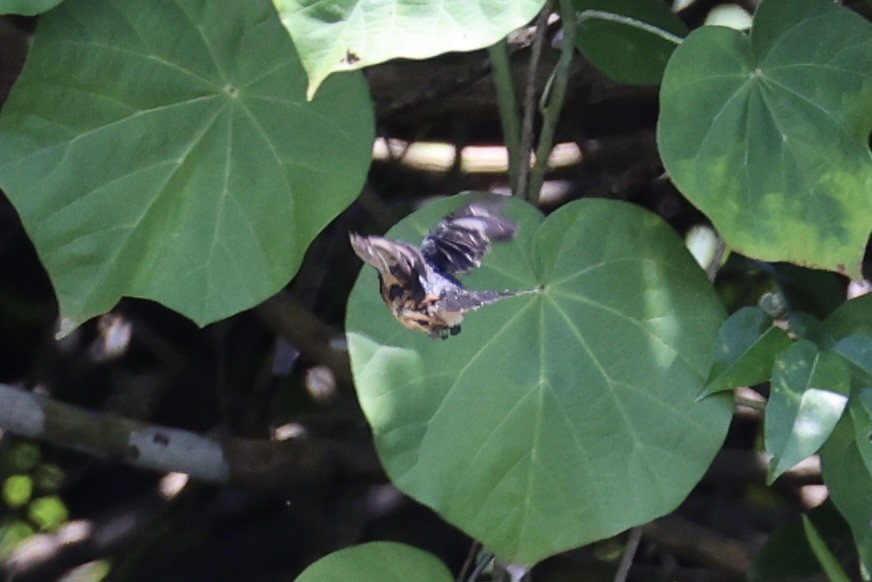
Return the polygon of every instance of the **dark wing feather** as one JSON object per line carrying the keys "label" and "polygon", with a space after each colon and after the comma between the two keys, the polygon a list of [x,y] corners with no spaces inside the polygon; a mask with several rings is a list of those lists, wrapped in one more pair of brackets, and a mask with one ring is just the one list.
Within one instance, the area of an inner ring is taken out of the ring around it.
{"label": "dark wing feather", "polygon": [[422,299],[426,295],[421,281],[426,275],[426,268],[420,251],[412,245],[401,241],[396,241],[376,236],[361,236],[351,232],[349,236],[351,245],[357,255],[364,261],[377,269],[389,293],[406,292],[417,298]]}
{"label": "dark wing feather", "polygon": [[422,243],[421,252],[424,258],[441,272],[446,275],[462,274],[480,266],[483,258],[490,250],[492,241],[507,241],[514,237],[517,229],[512,221],[500,215],[498,211],[498,203],[490,201],[477,201],[445,217],[431,230]]}

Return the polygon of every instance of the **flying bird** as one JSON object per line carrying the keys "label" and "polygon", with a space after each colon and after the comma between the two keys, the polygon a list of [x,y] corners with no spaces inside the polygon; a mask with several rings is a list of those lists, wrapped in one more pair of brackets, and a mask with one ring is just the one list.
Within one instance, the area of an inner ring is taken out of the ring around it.
{"label": "flying bird", "polygon": [[540,289],[514,291],[468,290],[454,277],[480,267],[482,260],[490,250],[492,242],[504,242],[512,239],[518,230],[515,223],[499,214],[497,204],[492,201],[476,201],[445,217],[430,231],[419,248],[409,243],[376,236],[366,236],[350,233],[350,242],[356,254],[365,262],[376,268],[379,274],[380,294],[396,319],[407,328],[423,332],[434,338],[446,339],[450,335],[457,335],[466,313],[504,298],[536,292]]}

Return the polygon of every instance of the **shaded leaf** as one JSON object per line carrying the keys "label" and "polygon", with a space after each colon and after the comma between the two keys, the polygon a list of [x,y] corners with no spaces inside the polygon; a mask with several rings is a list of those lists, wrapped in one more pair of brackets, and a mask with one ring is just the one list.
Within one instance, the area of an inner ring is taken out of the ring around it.
{"label": "shaded leaf", "polygon": [[872,571],[872,496],[868,494],[872,487],[872,474],[862,459],[858,449],[858,442],[854,437],[852,415],[844,415],[829,439],[821,451],[822,474],[834,503],[851,527],[861,562],[868,573]]}
{"label": "shaded leaf", "polygon": [[[868,336],[872,335],[872,294],[868,294],[845,302],[823,322],[819,331],[819,346],[823,349],[833,349],[837,351],[843,351],[846,358],[853,361],[859,356],[862,362],[866,362],[865,356],[860,356],[866,351],[861,349],[863,345],[854,345],[855,340],[850,340],[839,349],[836,344],[853,335]],[[865,369],[868,364],[864,363],[860,366]]]}
{"label": "shaded leaf", "polygon": [[870,475],[872,475],[872,387],[867,387],[859,391],[852,398],[849,406],[849,410],[853,423],[858,451]]}
{"label": "shaded leaf", "polygon": [[756,11],[751,36],[723,27],[703,27],[690,34],[674,53],[664,76],[657,141],[666,168],[681,191],[710,218],[729,245],[748,256],[769,261],[789,261],[857,276],[872,223],[868,220],[872,212],[872,170],[868,140],[872,119],[872,25],[856,14],[827,0],[765,0]]}
{"label": "shaded leaf", "polygon": [[749,386],[768,380],[771,375],[773,362],[781,352],[791,345],[791,341],[783,330],[773,326],[771,318],[759,307],[745,307],[732,314],[718,331],[715,350],[715,361],[705,386],[700,396],[706,396],[720,391],[731,390],[738,386]]}
{"label": "shaded leaf", "polygon": [[[780,528],[771,534],[764,545],[754,558],[749,576],[750,582],[768,582],[774,580],[789,580],[797,582],[801,580],[815,581],[820,579],[822,568],[811,549],[801,521]],[[832,503],[828,500],[802,516],[811,522],[841,563],[851,563],[856,560],[851,532],[847,523]]]}
{"label": "shaded leaf", "polygon": [[280,289],[296,272],[308,243],[358,194],[370,161],[373,127],[372,112],[363,78],[347,74],[327,85],[312,104],[305,101],[305,74],[272,5],[265,0],[174,0],[155,4],[126,0],[69,0],[41,18],[27,63],[0,116],[0,185],[16,207],[57,292],[62,315],[72,326],[109,309],[124,295],[154,299],[205,325],[258,303]]}
{"label": "shaded leaf", "polygon": [[[570,203],[544,219],[536,209],[515,199],[505,200],[505,214],[517,222],[520,232],[513,242],[496,245],[480,269],[463,279],[471,289],[530,289],[544,284],[543,292],[506,299],[468,315],[458,336],[440,342],[398,325],[378,295],[375,270],[365,266],[350,296],[346,326],[355,383],[363,409],[372,427],[380,459],[394,484],[513,563],[531,564],[557,552],[608,536],[673,510],[701,477],[723,440],[732,412],[728,397],[694,401],[710,367],[715,334],[723,319],[723,309],[708,281],[672,229],[653,214],[627,203],[593,199]],[[469,201],[464,196],[433,203],[399,223],[387,236],[417,243],[442,216]]]}
{"label": "shaded leaf", "polygon": [[850,582],[848,577],[820,534],[811,519],[804,515],[802,516],[803,526],[808,542],[818,561],[821,565],[829,580],[833,582]]}
{"label": "shaded leaf", "polygon": [[296,578],[296,582],[352,581],[357,582],[406,582],[412,580],[424,582],[451,582],[453,578],[445,565],[434,556],[417,548],[395,542],[372,542],[334,552],[312,564]]}
{"label": "shaded leaf", "polygon": [[579,15],[578,33],[575,38],[577,47],[589,61],[609,77],[617,82],[644,85],[656,85],[660,83],[666,64],[678,44],[669,36],[682,37],[687,34],[687,27],[664,3],[657,0],[572,0]]}
{"label": "shaded leaf", "polygon": [[308,96],[313,96],[325,78],[333,72],[355,70],[396,58],[424,59],[452,51],[469,51],[490,46],[515,29],[528,23],[544,5],[544,0],[359,0],[273,0],[298,50],[309,79]]}
{"label": "shaded leaf", "polygon": [[839,339],[833,347],[833,351],[837,353],[853,364],[856,368],[856,375],[861,378],[863,383],[872,385],[872,333],[856,333]]}
{"label": "shaded leaf", "polygon": [[771,390],[765,418],[765,441],[767,451],[773,455],[770,467],[768,481],[773,482],[780,474],[816,452],[827,439],[842,415],[846,406],[850,389],[850,371],[845,361],[837,355],[827,352],[819,352],[816,346],[808,340],[800,340],[777,357],[773,370]]}

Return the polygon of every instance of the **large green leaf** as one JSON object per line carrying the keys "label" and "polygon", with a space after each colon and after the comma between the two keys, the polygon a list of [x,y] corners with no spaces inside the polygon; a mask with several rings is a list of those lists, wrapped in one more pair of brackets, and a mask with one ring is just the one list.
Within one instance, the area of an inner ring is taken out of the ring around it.
{"label": "large green leaf", "polygon": [[821,451],[822,474],[830,493],[831,499],[850,525],[861,561],[867,572],[872,572],[872,497],[869,493],[872,489],[872,473],[864,462],[858,447],[872,447],[872,442],[867,438],[861,441],[855,439],[852,419],[852,415],[846,414],[842,418],[830,438]]}
{"label": "large green leaf", "polygon": [[663,162],[679,189],[712,220],[729,245],[750,256],[769,261],[785,260],[857,276],[872,223],[872,157],[868,144],[872,118],[872,25],[856,14],[827,0],[765,0],[756,12],[751,37],[731,29],[705,26],[691,34],[676,50],[667,67],[662,88],[658,140]]}
{"label": "large green leaf", "polygon": [[720,391],[731,390],[738,386],[756,384],[767,380],[771,377],[772,366],[779,353],[790,346],[791,342],[783,330],[772,325],[772,320],[760,307],[745,307],[732,314],[718,331],[715,350],[715,361],[701,396],[705,396]]}
{"label": "large green leaf", "polygon": [[0,0],[0,14],[34,15],[43,13],[60,4],[63,0]]}
{"label": "large green leaf", "polygon": [[430,582],[451,582],[453,578],[447,568],[435,556],[414,547],[392,542],[373,542],[348,548],[332,553],[314,563],[298,576],[295,582],[328,582],[337,581],[360,582],[407,582],[411,581]]}
{"label": "large green leaf", "polygon": [[57,292],[62,314],[73,325],[111,308],[124,295],[155,299],[204,325],[265,300],[292,277],[313,237],[356,197],[369,164],[373,131],[371,105],[360,74],[344,75],[327,84],[315,102],[305,102],[305,74],[272,5],[267,0],[169,0],[153,4],[129,0],[69,0],[41,19],[26,66],[0,116],[0,185],[15,205]]}
{"label": "large green leaf", "polygon": [[785,471],[816,452],[829,436],[844,412],[850,390],[850,370],[847,362],[839,356],[830,352],[820,352],[810,340],[800,340],[778,356],[773,369],[770,399],[766,408],[765,429],[766,450],[773,455],[769,473],[770,482]]}
{"label": "large green leaf", "polygon": [[[375,271],[365,266],[349,299],[347,322],[350,357],[359,399],[372,427],[381,461],[396,485],[513,563],[531,564],[551,554],[614,534],[673,510],[702,476],[723,439],[731,413],[730,398],[695,399],[710,367],[715,334],[725,315],[708,281],[674,232],[656,216],[627,203],[589,199],[567,205],[545,219],[530,205],[512,199],[505,202],[505,213],[519,223],[520,235],[510,243],[497,245],[480,269],[464,279],[471,289],[525,289],[545,285],[541,293],[506,299],[467,316],[461,334],[442,342],[399,326],[380,299]],[[453,198],[434,203],[404,220],[388,233],[390,237],[416,242],[445,214],[469,200]]]}
{"label": "large green leaf", "polygon": [[578,49],[598,68],[611,78],[619,82],[647,85],[655,85],[660,83],[666,64],[677,45],[676,40],[687,34],[687,27],[661,0],[572,0],[579,15],[579,31],[575,38]]}
{"label": "large green leaf", "polygon": [[492,45],[513,30],[528,23],[544,5],[543,0],[273,0],[298,50],[309,77],[308,95],[312,96],[326,77],[334,72],[358,69],[396,58],[424,59],[450,51],[468,51]]}

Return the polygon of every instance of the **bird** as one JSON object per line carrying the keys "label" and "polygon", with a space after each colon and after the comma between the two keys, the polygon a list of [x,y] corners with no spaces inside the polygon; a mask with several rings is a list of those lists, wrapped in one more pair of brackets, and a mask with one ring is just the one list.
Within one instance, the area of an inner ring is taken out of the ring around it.
{"label": "bird", "polygon": [[518,233],[516,224],[500,214],[498,202],[483,200],[473,202],[446,216],[428,233],[419,248],[407,242],[376,236],[364,236],[349,232],[350,245],[359,257],[378,271],[380,294],[396,319],[406,328],[422,332],[435,339],[444,339],[459,334],[465,314],[502,299],[538,291],[534,289],[516,291],[468,290],[455,276],[467,273],[478,267],[491,248],[492,242],[508,242]]}

